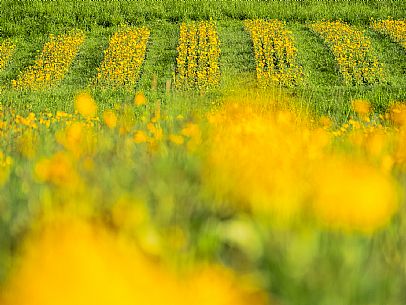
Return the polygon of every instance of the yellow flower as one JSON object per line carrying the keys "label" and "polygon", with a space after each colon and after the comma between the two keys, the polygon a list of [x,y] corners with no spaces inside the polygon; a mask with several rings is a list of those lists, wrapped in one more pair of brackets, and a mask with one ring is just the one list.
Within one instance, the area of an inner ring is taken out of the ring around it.
{"label": "yellow flower", "polygon": [[134,142],[137,143],[143,143],[148,141],[148,137],[145,133],[144,131],[140,130],[136,132],[133,138]]}
{"label": "yellow flower", "polygon": [[322,165],[316,175],[317,183],[316,198],[314,204],[315,213],[324,224],[331,228],[352,231],[359,231],[367,233],[371,233],[387,224],[397,209],[396,198],[396,191],[393,181],[383,173],[373,167],[357,162],[351,162],[343,160],[330,160]]}
{"label": "yellow flower", "polygon": [[10,41],[8,39],[0,43],[0,71],[4,69],[5,68],[14,52],[15,48],[15,44]]}
{"label": "yellow flower", "polygon": [[114,112],[110,110],[106,110],[103,114],[103,118],[105,123],[108,127],[112,129],[116,127],[117,123],[117,117]]}
{"label": "yellow flower", "polygon": [[355,100],[354,99],[351,103],[353,110],[358,114],[363,117],[368,116],[371,111],[371,106],[369,102],[365,100],[359,99]]}
{"label": "yellow flower", "polygon": [[[121,305],[146,304],[153,305],[224,305],[265,304],[267,299],[255,297],[259,295],[266,296],[250,283],[240,283],[232,272],[220,267],[212,266],[198,268],[197,272],[189,274],[180,279],[166,268],[145,256],[132,242],[112,234],[100,226],[92,225],[85,221],[76,219],[72,216],[60,216],[53,220],[49,220],[41,227],[42,231],[29,241],[19,267],[13,275],[2,300],[2,305],[28,305],[32,304],[51,305],[87,305],[91,304],[108,305],[114,304]],[[159,284],[159,293],[156,292]]]}
{"label": "yellow flower", "polygon": [[388,20],[378,21],[374,21],[371,25],[372,28],[377,31],[385,35],[387,35],[391,37],[393,41],[399,42],[406,50],[406,20],[394,20],[390,19]]}
{"label": "yellow flower", "polygon": [[384,80],[385,76],[383,72],[383,64],[379,62],[378,58],[372,51],[372,44],[369,38],[361,31],[341,21],[323,21],[310,25],[310,28],[323,37],[326,43],[330,48],[336,59],[340,71],[346,84],[372,84]]}
{"label": "yellow flower", "polygon": [[320,125],[321,123],[322,127],[327,128],[331,127],[332,123],[331,119],[330,118],[326,116],[322,116],[320,119]]}
{"label": "yellow flower", "polygon": [[75,99],[75,110],[85,117],[89,118],[90,117],[94,117],[96,114],[97,110],[97,106],[94,100],[90,94],[85,92],[83,92],[78,95]]}
{"label": "yellow flower", "polygon": [[145,105],[147,101],[145,95],[141,92],[137,92],[134,99],[134,104],[137,106]]}
{"label": "yellow flower", "polygon": [[396,103],[390,107],[390,112],[389,110],[390,118],[396,125],[401,126],[405,126],[406,124],[406,105],[403,103]]}
{"label": "yellow flower", "polygon": [[49,159],[44,159],[39,161],[35,166],[35,173],[38,180],[44,182],[49,182],[57,186],[63,187],[64,186],[69,186],[75,184],[78,180],[72,159],[66,154],[62,153],[57,153]]}
{"label": "yellow flower", "polygon": [[175,134],[171,134],[169,137],[169,140],[173,143],[179,145],[183,144],[184,142],[184,138],[180,135]]}
{"label": "yellow flower", "polygon": [[13,164],[13,161],[11,157],[7,156],[1,151],[0,152],[0,187],[1,187],[6,184],[9,178],[12,164]]}

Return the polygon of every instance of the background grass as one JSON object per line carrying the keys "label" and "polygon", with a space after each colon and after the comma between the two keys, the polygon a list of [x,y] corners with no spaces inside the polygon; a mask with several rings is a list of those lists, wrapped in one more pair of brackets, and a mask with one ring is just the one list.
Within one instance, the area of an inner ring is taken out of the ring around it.
{"label": "background grass", "polygon": [[307,0],[299,1],[287,0],[283,1],[253,0],[249,1],[241,0],[149,0],[127,1],[67,1],[63,0],[51,1],[28,1],[23,4],[19,1],[3,0],[0,4],[0,22],[1,26],[0,37],[10,37],[20,34],[30,35],[35,32],[44,34],[68,27],[77,27],[88,30],[98,26],[107,27],[115,26],[121,23],[140,24],[147,21],[164,20],[172,22],[188,19],[199,20],[212,18],[218,20],[257,18],[276,18],[294,21],[304,22],[309,20],[334,19],[340,18],[346,21],[367,24],[371,18],[385,18],[389,16],[396,18],[403,18],[406,10],[406,3],[401,0],[391,0],[381,1],[377,0],[325,1]]}

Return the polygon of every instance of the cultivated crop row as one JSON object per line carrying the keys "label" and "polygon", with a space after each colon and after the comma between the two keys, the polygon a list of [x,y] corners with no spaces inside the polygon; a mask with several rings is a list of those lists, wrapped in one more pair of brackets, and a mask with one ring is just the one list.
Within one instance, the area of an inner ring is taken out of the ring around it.
{"label": "cultivated crop row", "polygon": [[[299,84],[303,78],[302,68],[297,58],[297,51],[293,37],[283,21],[275,20],[245,20],[244,25],[251,38],[256,66],[256,76],[260,86],[271,85],[289,86]],[[203,91],[220,84],[220,43],[215,22],[211,21],[181,23],[180,28],[176,62],[175,85],[176,89],[197,89]],[[322,37],[335,57],[339,70],[346,85],[367,85],[385,81],[384,67],[374,52],[369,38],[360,30],[340,21],[322,21],[308,26]],[[104,52],[104,57],[97,74],[94,84],[113,87],[126,86],[133,89],[139,79],[142,65],[145,58],[150,31],[145,27],[123,27],[111,37],[108,48]],[[75,31],[57,36],[51,35],[33,64],[12,81],[12,86],[17,89],[43,89],[56,84],[64,78],[85,39],[84,32]],[[386,21],[374,21],[370,26],[375,30],[389,36],[395,41],[406,47],[406,21],[384,20]],[[9,39],[0,44],[0,71],[6,67],[15,49],[15,45]]]}
{"label": "cultivated crop row", "polygon": [[177,64],[175,81],[178,88],[197,88],[203,90],[220,83],[220,72],[219,61],[220,53],[219,40],[216,28],[214,22],[208,22],[204,21],[202,22],[181,23],[180,29],[179,43],[177,49],[178,55],[176,60]]}
{"label": "cultivated crop row", "polygon": [[321,35],[330,48],[335,57],[340,71],[346,84],[373,84],[384,80],[383,67],[374,53],[371,46],[371,42],[369,38],[365,36],[363,32],[356,29],[343,22],[339,21],[330,22],[328,21],[322,21],[310,26],[314,31]]}
{"label": "cultivated crop row", "polygon": [[385,35],[387,35],[391,37],[391,39],[399,43],[406,49],[406,20],[384,20],[382,21],[374,21],[371,26],[373,29]]}
{"label": "cultivated crop row", "polygon": [[295,84],[302,78],[302,70],[297,61],[297,51],[294,45],[292,34],[285,26],[284,22],[277,20],[263,21],[265,20],[250,20],[245,22],[245,28],[249,33],[252,40],[256,65],[256,73],[258,81],[261,85],[265,85],[269,83],[288,85]]}
{"label": "cultivated crop row", "polygon": [[84,33],[80,31],[71,32],[72,33],[58,35],[56,36],[51,34],[47,43],[46,42],[41,53],[36,59],[33,65],[29,67],[17,77],[17,79],[12,81],[13,87],[17,89],[31,89],[36,90],[45,88],[55,84],[63,79],[65,75],[68,71],[74,59],[78,53],[79,48],[84,41],[85,37]]}
{"label": "cultivated crop row", "polygon": [[97,83],[114,87],[119,86],[127,86],[134,87],[139,77],[142,64],[144,60],[150,31],[147,28],[143,27],[141,28],[123,28],[114,34],[110,40],[108,48],[104,51],[104,58],[98,71],[97,78]]}

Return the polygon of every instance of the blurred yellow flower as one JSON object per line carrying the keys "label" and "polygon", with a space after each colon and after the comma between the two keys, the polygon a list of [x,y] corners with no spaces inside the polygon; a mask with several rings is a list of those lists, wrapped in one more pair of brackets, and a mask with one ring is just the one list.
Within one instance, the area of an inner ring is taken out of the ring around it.
{"label": "blurred yellow flower", "polygon": [[0,152],[0,187],[1,187],[6,184],[9,178],[12,164],[13,164],[13,161],[11,157],[6,155],[1,151]]}
{"label": "blurred yellow flower", "polygon": [[355,112],[361,116],[368,116],[371,111],[371,106],[369,102],[365,100],[361,99],[356,99],[351,102],[352,107]]}
{"label": "blurred yellow flower", "polygon": [[85,92],[83,92],[76,96],[75,101],[75,110],[79,112],[82,115],[87,118],[93,117],[95,116],[97,111],[97,107],[96,103],[90,94]]}
{"label": "blurred yellow flower", "polygon": [[134,134],[134,135],[133,139],[135,143],[143,143],[148,141],[148,137],[145,133],[144,131],[140,130],[138,131]]}
{"label": "blurred yellow flower", "polygon": [[110,233],[102,228],[74,218],[65,216],[46,225],[41,234],[27,244],[25,253],[19,266],[15,271],[2,301],[2,305],[30,305],[34,304],[49,305],[87,305],[91,304],[106,305],[116,304],[121,305],[139,304],[160,305],[164,304],[173,305],[234,305],[251,304],[253,300],[258,305],[265,304],[265,298],[259,300],[256,296],[261,295],[258,289],[251,289],[253,285],[242,286],[231,272],[219,267],[208,266],[181,279],[156,262],[150,260],[137,249],[130,241]]}
{"label": "blurred yellow flower", "polygon": [[137,106],[145,105],[147,101],[145,95],[141,92],[137,92],[134,99],[134,104]]}
{"label": "blurred yellow flower", "polygon": [[180,135],[175,134],[171,134],[170,136],[169,134],[169,140],[173,143],[179,145],[183,144],[184,142],[184,138]]}
{"label": "blurred yellow flower", "polygon": [[103,114],[103,118],[105,123],[108,127],[112,129],[116,127],[117,123],[117,118],[116,114],[112,111],[110,110],[106,110]]}
{"label": "blurred yellow flower", "polygon": [[390,118],[396,125],[401,126],[402,126],[406,125],[406,104],[398,102],[399,103],[394,103],[390,108],[389,112]]}
{"label": "blurred yellow flower", "polygon": [[331,119],[330,118],[326,116],[322,116],[319,121],[321,125],[323,128],[327,128],[331,127],[332,123]]}
{"label": "blurred yellow flower", "polygon": [[324,161],[315,177],[316,181],[316,197],[314,203],[314,209],[317,217],[328,227],[350,231],[359,231],[367,233],[371,233],[388,223],[397,209],[396,198],[396,190],[394,182],[384,173],[368,165],[363,164],[359,162],[351,162],[348,160],[336,160],[333,159]]}
{"label": "blurred yellow flower", "polygon": [[62,130],[59,130],[55,135],[58,142],[63,145],[66,150],[72,153],[75,157],[79,157],[86,153],[90,154],[94,152],[94,148],[96,139],[93,133],[93,129],[82,122],[76,120]]}
{"label": "blurred yellow flower", "polygon": [[63,187],[66,186],[71,186],[78,182],[79,179],[75,170],[73,161],[67,154],[63,153],[58,153],[47,159],[43,159],[36,163],[35,168],[35,173],[38,180],[42,182],[49,182],[57,186]]}

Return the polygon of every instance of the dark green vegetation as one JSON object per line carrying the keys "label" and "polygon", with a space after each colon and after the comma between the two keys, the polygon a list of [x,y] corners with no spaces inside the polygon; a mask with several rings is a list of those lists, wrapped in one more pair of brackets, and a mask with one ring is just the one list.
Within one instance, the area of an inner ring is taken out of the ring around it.
{"label": "dark green vegetation", "polygon": [[[301,63],[305,74],[305,83],[299,87],[288,89],[289,94],[299,97],[302,104],[319,114],[332,114],[338,122],[346,117],[349,111],[348,101],[354,98],[365,98],[371,101],[378,111],[384,111],[389,102],[406,99],[406,52],[401,46],[369,29],[370,19],[402,18],[406,16],[406,1],[245,1],[239,0],[179,1],[171,0],[109,1],[99,2],[87,1],[20,2],[4,0],[0,4],[0,40],[10,37],[17,45],[16,53],[6,71],[0,72],[0,87],[9,87],[11,81],[26,67],[31,64],[50,33],[57,34],[71,28],[80,28],[86,31],[87,38],[69,73],[58,87],[42,92],[17,92],[7,89],[1,91],[2,104],[13,104],[33,110],[72,110],[72,104],[66,102],[71,100],[78,90],[88,87],[103,57],[103,51],[107,46],[109,37],[121,24],[144,25],[150,27],[151,33],[141,78],[135,90],[141,90],[154,99],[168,100],[168,82],[172,82],[175,69],[176,49],[179,30],[178,23],[183,20],[199,20],[213,18],[217,21],[222,53],[221,58],[222,86],[212,94],[219,97],[229,90],[237,90],[241,86],[255,86],[255,66],[249,36],[243,29],[242,20],[250,18],[278,18],[287,21],[288,27],[293,32]],[[307,23],[323,19],[341,19],[366,30],[380,59],[385,65],[388,82],[377,86],[348,87],[343,85],[333,55],[320,38],[306,27]],[[134,92],[104,91],[91,88],[102,108],[120,102],[132,101]]]}

